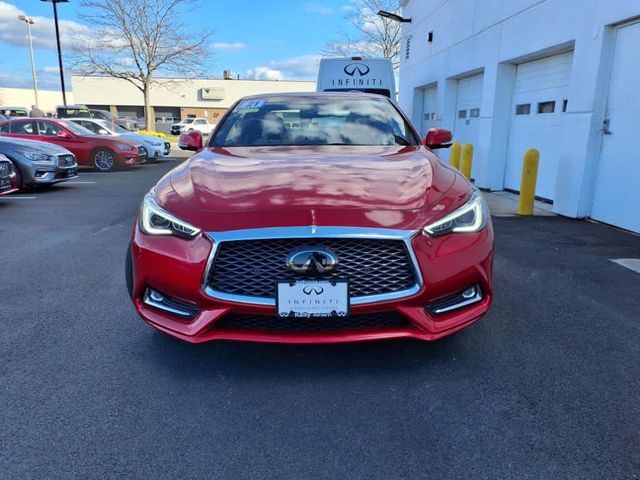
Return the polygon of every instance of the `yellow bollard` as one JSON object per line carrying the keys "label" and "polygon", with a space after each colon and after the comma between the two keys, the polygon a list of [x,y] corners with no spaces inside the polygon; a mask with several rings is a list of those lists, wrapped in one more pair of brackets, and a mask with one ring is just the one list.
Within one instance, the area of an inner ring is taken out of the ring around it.
{"label": "yellow bollard", "polygon": [[528,216],[533,215],[533,210],[539,161],[539,152],[535,149],[529,149],[524,156],[521,180],[521,185],[517,212],[519,215]]}
{"label": "yellow bollard", "polygon": [[469,144],[465,144],[462,149],[461,172],[467,179],[471,179],[472,164],[473,154],[473,145]]}
{"label": "yellow bollard", "polygon": [[461,147],[460,143],[453,143],[451,147],[450,148],[450,165],[459,170],[460,168]]}

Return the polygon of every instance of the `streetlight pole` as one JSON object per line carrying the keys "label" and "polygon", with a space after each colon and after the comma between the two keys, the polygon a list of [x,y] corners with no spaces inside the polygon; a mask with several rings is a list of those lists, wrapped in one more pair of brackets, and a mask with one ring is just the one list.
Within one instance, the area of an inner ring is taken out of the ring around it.
{"label": "streetlight pole", "polygon": [[69,0],[40,0],[42,1],[52,3],[53,7],[55,26],[57,47],[59,67],[60,79],[62,91],[63,99],[63,103],[65,106],[67,105],[65,88],[64,77],[63,62],[62,58],[60,38],[58,21],[57,8],[57,3],[68,3]]}
{"label": "streetlight pole", "polygon": [[35,105],[39,107],[38,90],[37,85],[35,64],[32,40],[31,29],[31,25],[35,24],[34,19],[25,15],[18,15],[18,19],[25,22],[27,26],[31,62],[32,72],[32,77],[35,100]]}

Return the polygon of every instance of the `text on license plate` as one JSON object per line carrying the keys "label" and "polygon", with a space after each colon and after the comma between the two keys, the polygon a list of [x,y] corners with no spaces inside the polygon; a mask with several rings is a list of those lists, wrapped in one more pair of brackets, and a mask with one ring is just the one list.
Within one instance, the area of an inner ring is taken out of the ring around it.
{"label": "text on license plate", "polygon": [[277,314],[281,317],[293,316],[302,318],[325,317],[343,317],[348,315],[349,309],[348,281],[330,281],[301,280],[292,282],[277,282]]}

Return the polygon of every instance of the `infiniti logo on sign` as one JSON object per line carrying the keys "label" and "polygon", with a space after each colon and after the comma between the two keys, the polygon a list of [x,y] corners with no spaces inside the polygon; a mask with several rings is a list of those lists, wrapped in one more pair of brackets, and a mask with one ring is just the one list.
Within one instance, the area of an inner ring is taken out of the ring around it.
{"label": "infiniti logo on sign", "polygon": [[344,67],[344,71],[346,75],[353,76],[357,72],[360,76],[364,76],[369,73],[370,69],[367,65],[359,63],[352,63]]}
{"label": "infiniti logo on sign", "polygon": [[293,250],[288,256],[286,260],[286,265],[288,269],[296,273],[307,275],[327,274],[333,271],[338,265],[338,257],[331,250],[321,247],[300,247]]}

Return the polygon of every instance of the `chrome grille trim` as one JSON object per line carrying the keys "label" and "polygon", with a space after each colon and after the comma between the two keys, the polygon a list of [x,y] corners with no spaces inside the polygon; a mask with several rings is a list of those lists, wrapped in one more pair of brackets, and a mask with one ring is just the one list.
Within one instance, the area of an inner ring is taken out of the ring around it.
{"label": "chrome grille trim", "polygon": [[401,299],[414,295],[422,289],[423,281],[415,254],[411,245],[411,240],[419,232],[415,230],[373,229],[357,227],[326,227],[308,226],[306,227],[284,227],[238,230],[219,232],[207,232],[206,236],[212,240],[213,246],[207,262],[201,286],[205,295],[215,299],[262,306],[275,306],[275,298],[259,297],[231,294],[214,290],[208,284],[209,276],[220,244],[229,241],[310,238],[338,238],[393,240],[399,240],[404,241],[416,282],[410,289],[390,293],[350,298],[351,305],[366,304]]}
{"label": "chrome grille trim", "polygon": [[66,167],[70,167],[75,166],[76,163],[74,155],[66,154],[62,154],[58,155],[58,166],[66,168]]}

